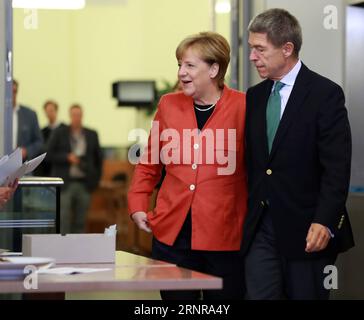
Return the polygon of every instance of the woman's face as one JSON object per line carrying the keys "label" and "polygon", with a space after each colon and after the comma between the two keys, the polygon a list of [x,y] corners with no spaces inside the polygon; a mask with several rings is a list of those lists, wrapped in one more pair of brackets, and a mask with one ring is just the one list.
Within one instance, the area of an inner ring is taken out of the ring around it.
{"label": "woman's face", "polygon": [[195,102],[203,104],[204,102],[203,100],[205,96],[208,96],[210,88],[215,85],[214,80],[217,74],[218,68],[215,64],[211,65],[202,60],[193,48],[188,48],[182,57],[178,62],[179,69],[178,70],[178,77],[182,85],[182,89],[185,95],[190,96],[194,99]]}

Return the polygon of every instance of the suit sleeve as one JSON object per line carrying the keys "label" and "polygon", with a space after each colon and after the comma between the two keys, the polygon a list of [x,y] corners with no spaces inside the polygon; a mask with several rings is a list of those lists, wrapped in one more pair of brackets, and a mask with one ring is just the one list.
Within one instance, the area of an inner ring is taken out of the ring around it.
{"label": "suit sleeve", "polygon": [[56,164],[69,164],[68,159],[68,152],[59,148],[60,142],[60,141],[63,137],[64,140],[63,132],[62,128],[58,128],[51,134],[46,147],[47,153],[47,157],[49,161],[50,162]]}
{"label": "suit sleeve", "polygon": [[101,148],[99,142],[99,140],[97,132],[96,131],[94,132],[95,136],[95,146],[94,153],[95,165],[97,173],[96,173],[97,175],[96,180],[98,184],[101,178],[102,172],[103,156]]}
{"label": "suit sleeve", "polygon": [[41,153],[43,146],[43,139],[39,125],[36,113],[32,111],[31,115],[32,119],[32,131],[31,133],[32,137],[31,141],[33,141],[28,145],[26,146],[27,154],[27,159],[31,159],[37,156]]}
{"label": "suit sleeve", "polygon": [[[247,170],[247,174],[252,172],[249,167],[251,163],[250,155],[251,153],[250,147],[251,147],[250,143],[248,143],[249,137],[250,127],[251,121],[250,116],[251,102],[251,98],[252,90],[250,87],[247,91],[246,96],[246,110],[245,127],[245,131],[244,135],[245,139],[245,163]],[[249,174],[247,176],[248,182],[248,186],[249,184]]]}
{"label": "suit sleeve", "polygon": [[147,212],[149,205],[149,199],[155,187],[160,180],[162,172],[163,165],[160,160],[159,154],[159,150],[161,150],[160,135],[164,126],[162,106],[161,108],[162,98],[155,117],[153,121],[152,128],[148,140],[148,144],[143,153],[138,164],[136,165],[133,177],[128,194],[128,210],[130,215],[137,211],[142,211]]}
{"label": "suit sleeve", "polygon": [[339,86],[335,85],[333,89],[328,92],[326,103],[322,104],[318,119],[318,141],[319,163],[321,167],[320,193],[318,206],[314,221],[328,227],[335,233],[340,217],[344,213],[350,180],[351,156],[351,135],[347,112],[345,105],[345,98],[342,90]]}

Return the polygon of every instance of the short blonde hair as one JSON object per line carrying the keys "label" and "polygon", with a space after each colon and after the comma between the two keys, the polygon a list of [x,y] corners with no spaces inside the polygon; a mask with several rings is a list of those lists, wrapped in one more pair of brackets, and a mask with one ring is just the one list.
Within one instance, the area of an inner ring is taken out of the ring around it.
{"label": "short blonde hair", "polygon": [[230,60],[230,47],[228,41],[221,35],[217,33],[213,32],[201,32],[198,34],[190,36],[181,41],[176,50],[176,56],[177,60],[181,60],[183,55],[190,48],[196,49],[202,60],[211,65],[215,63],[219,64],[219,71],[216,78],[218,82],[218,86],[223,89],[225,76]]}

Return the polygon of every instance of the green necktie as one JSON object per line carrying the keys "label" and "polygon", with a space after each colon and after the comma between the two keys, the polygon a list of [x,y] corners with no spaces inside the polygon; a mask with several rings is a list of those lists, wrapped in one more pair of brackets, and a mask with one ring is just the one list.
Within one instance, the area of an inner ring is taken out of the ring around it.
{"label": "green necktie", "polygon": [[281,97],[279,92],[285,84],[278,81],[275,84],[274,88],[270,95],[267,106],[266,114],[267,128],[267,133],[269,153],[271,152],[273,141],[280,122],[281,106]]}

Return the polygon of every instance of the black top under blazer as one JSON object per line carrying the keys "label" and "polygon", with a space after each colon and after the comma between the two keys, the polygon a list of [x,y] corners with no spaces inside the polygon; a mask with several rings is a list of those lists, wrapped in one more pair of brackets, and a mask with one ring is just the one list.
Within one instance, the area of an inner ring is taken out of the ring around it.
{"label": "black top under blazer", "polygon": [[[272,148],[271,154],[268,154],[268,145],[266,131],[266,105],[274,82],[268,79],[250,88],[247,92],[246,139],[246,160],[248,175],[248,214],[245,221],[242,246],[242,252],[246,253],[254,237],[257,225],[265,206],[269,205],[269,213],[272,217],[278,248],[282,255],[288,258],[301,259],[335,254],[346,250],[353,246],[354,242],[350,223],[345,205],[349,187],[351,160],[351,136],[343,90],[339,85],[312,71],[302,64],[278,128]],[[305,253],[306,237],[311,223],[319,223],[328,227],[334,235],[325,250],[317,253]]]}

